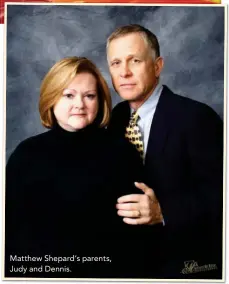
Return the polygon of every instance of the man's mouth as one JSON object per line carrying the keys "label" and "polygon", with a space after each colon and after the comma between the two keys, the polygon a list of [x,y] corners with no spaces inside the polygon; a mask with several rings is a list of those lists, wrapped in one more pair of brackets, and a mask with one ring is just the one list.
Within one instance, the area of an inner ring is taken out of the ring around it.
{"label": "man's mouth", "polygon": [[124,83],[126,84],[121,84],[120,87],[126,89],[132,88],[137,85],[133,83]]}

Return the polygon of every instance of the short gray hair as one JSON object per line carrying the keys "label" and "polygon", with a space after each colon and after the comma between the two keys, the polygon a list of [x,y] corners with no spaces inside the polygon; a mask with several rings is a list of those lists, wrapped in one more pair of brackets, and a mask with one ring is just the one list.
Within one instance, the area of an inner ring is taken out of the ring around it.
{"label": "short gray hair", "polygon": [[111,43],[112,39],[113,40],[132,33],[139,33],[143,38],[146,43],[150,48],[153,52],[153,55],[154,59],[155,59],[160,56],[160,48],[158,40],[155,34],[154,34],[149,30],[145,28],[142,26],[135,24],[131,24],[133,25],[128,25],[117,28],[108,38],[106,47],[108,51],[109,44]]}

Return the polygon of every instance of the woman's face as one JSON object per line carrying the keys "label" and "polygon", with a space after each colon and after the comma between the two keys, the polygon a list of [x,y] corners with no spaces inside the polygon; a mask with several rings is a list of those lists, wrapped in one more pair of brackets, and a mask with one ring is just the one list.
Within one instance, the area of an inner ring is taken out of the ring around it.
{"label": "woman's face", "polygon": [[99,104],[98,101],[97,85],[96,78],[92,74],[88,73],[81,73],[76,75],[72,81],[63,92],[62,96],[59,100],[54,107],[54,114],[56,118],[59,125],[64,129],[71,132],[79,130],[84,128],[93,122],[97,116]]}

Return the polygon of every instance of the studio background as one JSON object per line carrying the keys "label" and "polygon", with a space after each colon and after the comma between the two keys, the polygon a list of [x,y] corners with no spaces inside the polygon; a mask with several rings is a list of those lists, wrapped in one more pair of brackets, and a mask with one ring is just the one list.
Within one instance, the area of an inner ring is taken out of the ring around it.
{"label": "studio background", "polygon": [[154,32],[158,38],[161,49],[161,55],[165,61],[165,65],[161,75],[161,82],[167,85],[173,92],[209,104],[223,119],[224,77],[224,7],[190,7],[168,6],[157,7],[149,6],[129,6],[49,5],[7,5],[7,36],[6,111],[6,160],[20,142],[28,137],[47,131],[40,123],[38,107],[40,85],[43,78],[50,68],[60,59],[70,56],[84,56],[89,58],[98,66],[108,83],[112,96],[113,107],[121,100],[113,90],[106,61],[106,38],[119,26],[129,24],[140,24]]}

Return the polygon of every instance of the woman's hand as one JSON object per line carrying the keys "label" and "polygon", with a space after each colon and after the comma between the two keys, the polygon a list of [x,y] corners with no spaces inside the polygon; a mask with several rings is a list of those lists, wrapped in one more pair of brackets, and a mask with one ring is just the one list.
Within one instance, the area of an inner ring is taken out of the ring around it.
{"label": "woman's hand", "polygon": [[135,186],[140,189],[145,193],[143,194],[132,194],[123,196],[118,199],[118,203],[116,205],[117,210],[118,208],[117,215],[124,217],[123,220],[126,224],[136,225],[146,224],[151,225],[157,224],[163,222],[163,218],[160,205],[153,190],[149,187],[143,183],[135,182]]}

